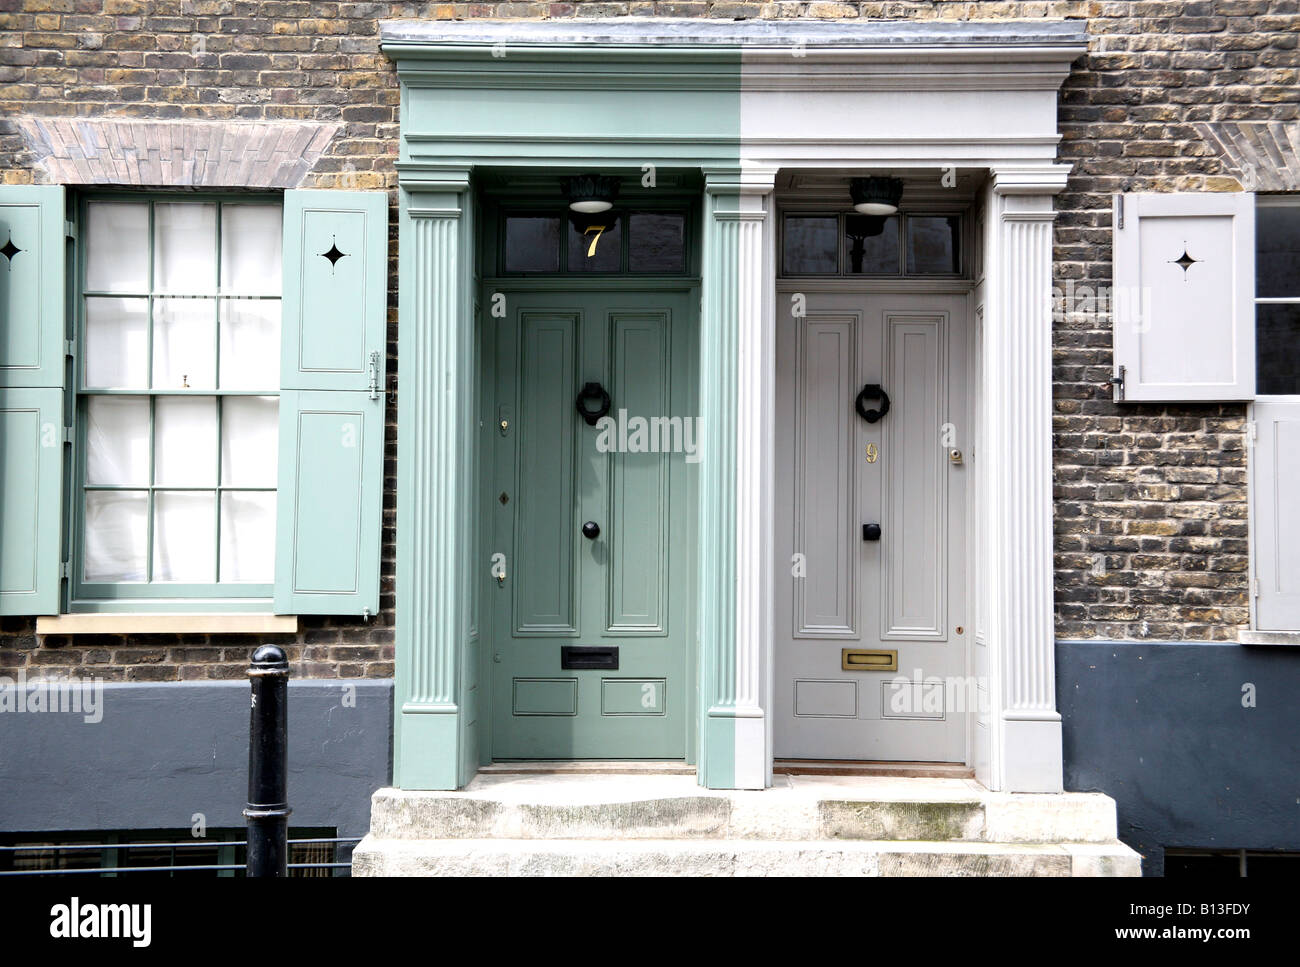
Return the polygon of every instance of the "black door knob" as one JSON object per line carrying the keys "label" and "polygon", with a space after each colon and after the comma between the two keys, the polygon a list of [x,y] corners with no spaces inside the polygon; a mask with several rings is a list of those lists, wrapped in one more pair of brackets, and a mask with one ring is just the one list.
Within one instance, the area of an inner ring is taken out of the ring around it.
{"label": "black door knob", "polygon": [[594,540],[600,535],[600,527],[595,521],[588,521],[583,524],[581,529],[584,537]]}
{"label": "black door knob", "polygon": [[881,537],[882,531],[881,526],[876,523],[862,524],[863,541],[879,541]]}

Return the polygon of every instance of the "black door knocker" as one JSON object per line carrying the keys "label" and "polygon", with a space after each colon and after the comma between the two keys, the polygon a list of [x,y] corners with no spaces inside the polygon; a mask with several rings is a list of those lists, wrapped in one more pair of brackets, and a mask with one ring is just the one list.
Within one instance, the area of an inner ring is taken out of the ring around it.
{"label": "black door knocker", "polygon": [[[855,407],[857,414],[869,423],[875,424],[888,413],[890,408],[890,399],[888,395],[879,384],[866,384],[857,396],[855,402]],[[882,402],[879,410],[866,408],[866,400],[878,399]]]}
{"label": "black door knocker", "polygon": [[[609,393],[597,382],[586,382],[575,401],[576,409],[589,426],[595,426],[598,420],[610,413],[611,401]],[[587,406],[587,400],[599,400],[598,408],[592,409]]]}

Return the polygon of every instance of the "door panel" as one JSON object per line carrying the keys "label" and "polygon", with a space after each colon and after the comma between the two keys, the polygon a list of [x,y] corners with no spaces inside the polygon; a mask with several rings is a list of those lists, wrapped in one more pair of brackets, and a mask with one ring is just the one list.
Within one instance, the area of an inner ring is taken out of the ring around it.
{"label": "door panel", "polygon": [[610,522],[607,600],[609,607],[606,631],[613,633],[666,634],[668,523],[671,516],[669,462],[660,455],[673,444],[671,426],[660,422],[655,415],[667,416],[670,395],[669,320],[666,313],[614,312],[612,317],[614,385],[621,388],[616,415],[627,413],[627,446],[609,456],[609,509],[605,517]]}
{"label": "door panel", "polygon": [[[687,671],[693,624],[695,480],[684,451],[685,419],[696,417],[695,325],[687,293],[583,292],[579,293],[506,293],[507,315],[494,321],[495,421],[484,431],[493,463],[484,499],[492,552],[505,554],[504,579],[488,578],[486,644],[492,673],[492,754],[495,759],[684,758],[690,701]],[[610,393],[612,426],[589,426],[575,408],[575,398],[584,384],[596,380]],[[616,667],[563,668],[562,647],[617,648]],[[582,535],[586,521],[599,526],[595,539]]]}
{"label": "door panel", "polygon": [[[964,296],[825,294],[808,294],[806,317],[777,319],[776,455],[775,752],[779,757],[964,762],[967,704],[964,613],[965,462],[950,461],[950,448],[967,449]],[[880,383],[891,398],[890,412],[873,425],[858,416],[853,405],[858,390],[867,383]],[[897,671],[844,670],[842,649],[897,651]],[[880,524],[880,540],[864,540],[863,524]]]}
{"label": "door panel", "polygon": [[823,315],[810,313],[796,328],[795,392],[800,402],[795,414],[795,545],[803,556],[804,579],[795,583],[794,632],[797,637],[857,638],[857,610],[852,559],[857,549],[852,539],[855,509],[853,448],[856,414],[843,403],[857,392],[852,385],[856,368],[854,341],[861,319],[860,314]]}
{"label": "door panel", "polygon": [[887,387],[892,387],[893,408],[883,422],[887,459],[882,461],[884,492],[883,530],[894,538],[881,543],[881,636],[909,640],[921,636],[945,640],[946,571],[947,567],[945,484],[947,469],[938,451],[947,381],[939,379],[944,369],[945,318],[941,315],[919,316],[891,313],[887,319]]}
{"label": "door panel", "polygon": [[511,493],[515,495],[515,568],[512,626],[516,635],[569,635],[578,633],[576,540],[575,453],[579,432],[569,392],[575,381],[579,313],[520,312],[520,353],[517,421],[518,458]]}

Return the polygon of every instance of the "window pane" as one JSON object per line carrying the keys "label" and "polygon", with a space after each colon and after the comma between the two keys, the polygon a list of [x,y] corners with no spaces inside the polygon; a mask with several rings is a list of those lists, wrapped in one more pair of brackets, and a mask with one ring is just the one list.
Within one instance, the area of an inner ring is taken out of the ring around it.
{"label": "window pane", "polygon": [[149,403],[147,397],[98,396],[89,398],[87,409],[86,442],[86,483],[93,485],[118,485],[147,486],[149,481]]}
{"label": "window pane", "polygon": [[[607,216],[603,214],[583,217],[591,219],[590,228],[586,233],[579,232],[570,219],[568,225],[568,271],[573,272],[616,272],[620,270],[622,262],[621,218],[610,212]],[[603,225],[606,230],[598,233],[596,228]]]}
{"label": "window pane", "polygon": [[1257,392],[1261,394],[1300,394],[1300,304],[1284,304],[1256,304],[1257,378]]}
{"label": "window pane", "polygon": [[153,367],[153,390],[191,389],[215,389],[216,325],[216,303],[208,299],[154,299]]}
{"label": "window pane", "polygon": [[86,322],[84,376],[85,385],[90,388],[148,388],[148,299],[104,298],[86,297]]}
{"label": "window pane", "polygon": [[1256,233],[1257,243],[1256,266],[1256,297],[1300,297],[1300,206],[1269,206],[1261,205],[1256,207]]}
{"label": "window pane", "polygon": [[217,414],[215,397],[156,397],[154,407],[154,442],[155,484],[162,486],[216,486]]}
{"label": "window pane", "polygon": [[895,216],[880,218],[854,214],[846,216],[846,265],[849,272],[855,274],[896,275],[900,272],[899,218]]}
{"label": "window pane", "polygon": [[223,399],[221,474],[223,486],[275,487],[277,475],[278,399],[274,397],[228,397]]}
{"label": "window pane", "polygon": [[211,203],[159,203],[154,206],[154,291],[191,294],[213,294],[216,284],[216,205]]}
{"label": "window pane", "polygon": [[518,216],[505,218],[505,272],[557,272],[559,267],[560,218],[555,217]]}
{"label": "window pane", "polygon": [[837,254],[839,242],[837,216],[786,216],[784,224],[783,253],[783,271],[789,274],[836,274],[838,270]]}
{"label": "window pane", "polygon": [[215,581],[215,495],[211,492],[196,493],[159,491],[155,493],[153,557],[153,580],[169,582],[210,583]]}
{"label": "window pane", "polygon": [[268,205],[228,204],[222,206],[221,258],[221,292],[245,295],[279,295],[281,291],[281,272],[282,212],[280,206]]}
{"label": "window pane", "polygon": [[144,492],[88,491],[85,495],[85,522],[83,579],[88,582],[146,581],[146,557],[148,497]]}
{"label": "window pane", "polygon": [[148,273],[148,205],[144,203],[92,202],[87,205],[86,255],[86,288],[91,291],[104,291],[145,293],[149,292]]}
{"label": "window pane", "polygon": [[221,499],[221,581],[272,583],[274,579],[276,494],[270,493],[247,492],[224,492]]}
{"label": "window pane", "polygon": [[281,303],[277,300],[223,300],[221,304],[220,385],[222,389],[249,389],[272,390],[280,386],[280,323]]}
{"label": "window pane", "polygon": [[684,254],[685,221],[684,216],[677,214],[640,213],[629,216],[629,270],[635,272],[681,272],[684,268]]}
{"label": "window pane", "polygon": [[957,274],[960,270],[959,232],[960,220],[959,216],[908,216],[907,221],[907,274]]}

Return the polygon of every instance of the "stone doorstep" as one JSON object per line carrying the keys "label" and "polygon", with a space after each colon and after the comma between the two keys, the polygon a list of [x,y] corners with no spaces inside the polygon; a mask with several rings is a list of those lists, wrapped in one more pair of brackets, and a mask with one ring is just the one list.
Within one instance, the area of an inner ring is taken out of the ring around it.
{"label": "stone doorstep", "polygon": [[702,789],[691,776],[494,775],[477,777],[465,791],[427,792],[379,789],[372,798],[372,835],[387,840],[604,840],[903,841],[1018,844],[1073,843],[1114,844],[1117,833],[1114,800],[1092,793],[1030,794],[992,793],[973,780],[821,776],[777,776],[774,787],[764,791],[723,791]]}
{"label": "stone doorstep", "polygon": [[1140,857],[1124,844],[1032,844],[849,841],[622,840],[380,840],[371,834],[353,852],[353,876],[1101,876],[1140,876]]}

